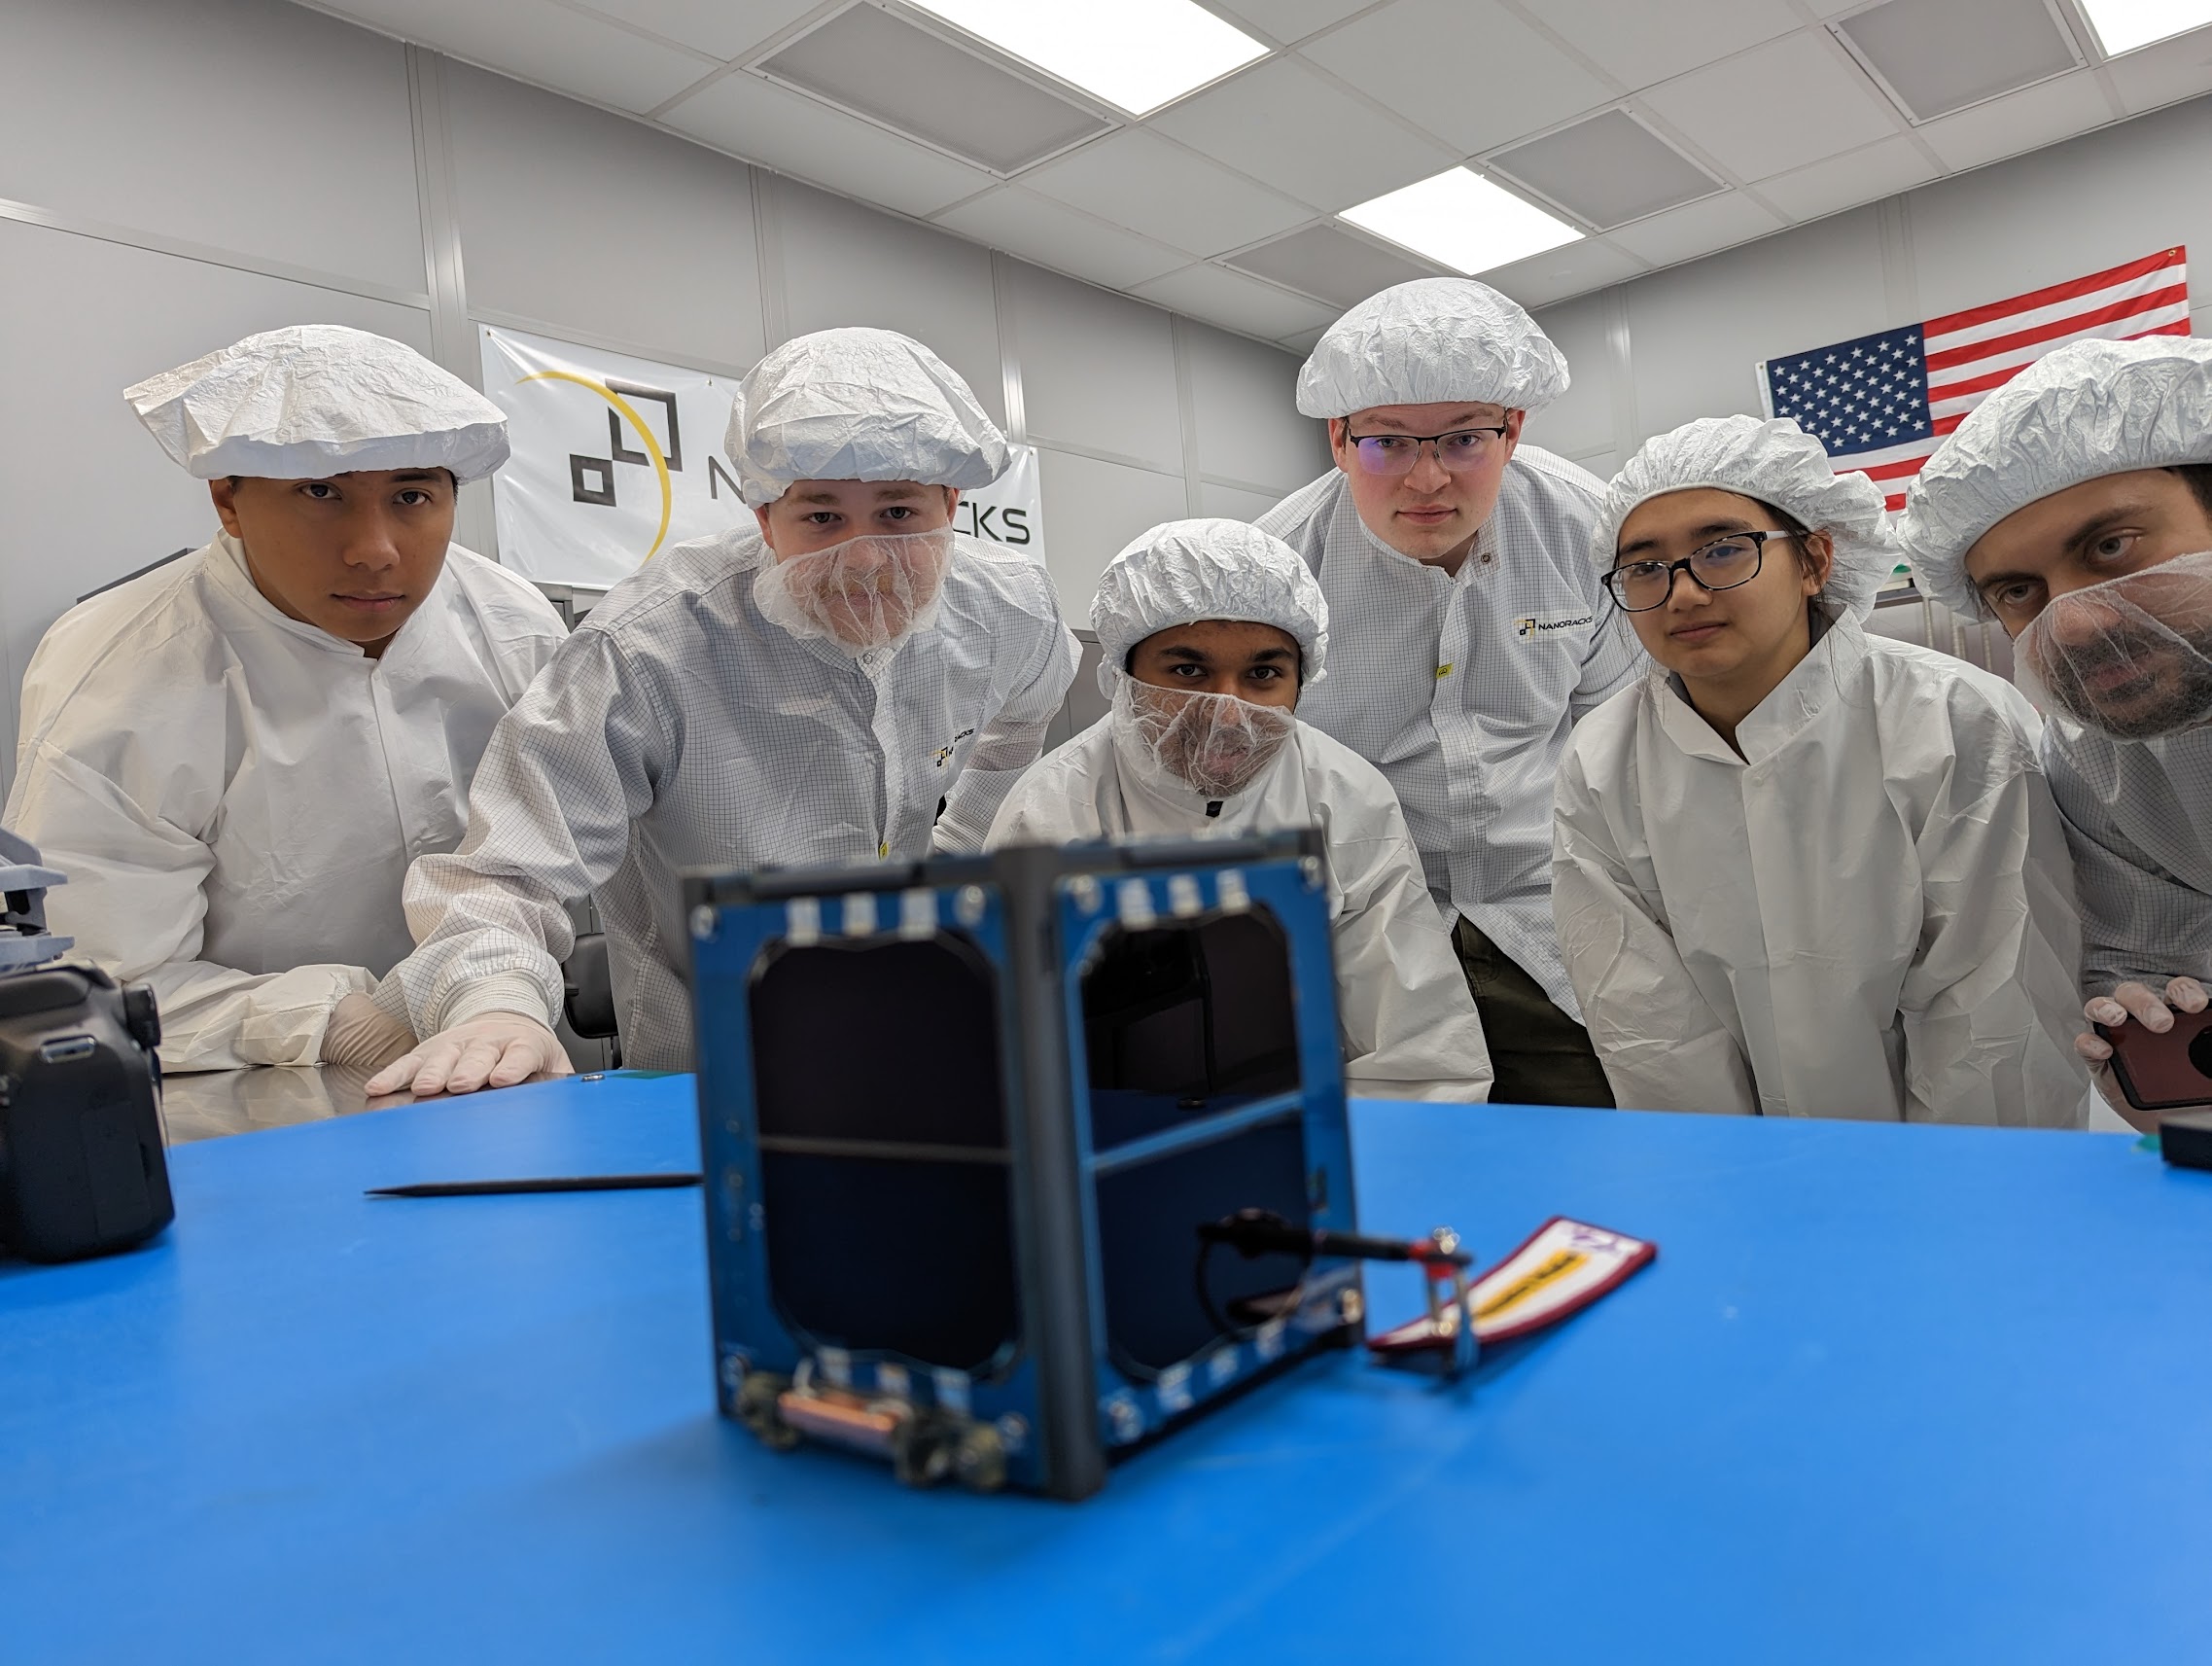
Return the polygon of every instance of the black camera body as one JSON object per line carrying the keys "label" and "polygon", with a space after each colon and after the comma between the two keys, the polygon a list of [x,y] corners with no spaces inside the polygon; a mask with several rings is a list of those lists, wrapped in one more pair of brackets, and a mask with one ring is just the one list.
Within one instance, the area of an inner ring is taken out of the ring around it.
{"label": "black camera body", "polygon": [[42,891],[62,876],[39,867],[36,849],[0,830],[0,1250],[42,1262],[72,1260],[130,1248],[159,1232],[174,1218],[159,1108],[158,1017],[152,990],[142,984],[123,988],[97,968],[57,962],[72,943],[45,933]]}

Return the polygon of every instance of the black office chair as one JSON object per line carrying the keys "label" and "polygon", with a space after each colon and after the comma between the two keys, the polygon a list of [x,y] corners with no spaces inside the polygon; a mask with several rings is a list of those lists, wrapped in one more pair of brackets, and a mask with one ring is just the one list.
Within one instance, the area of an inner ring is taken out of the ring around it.
{"label": "black office chair", "polygon": [[564,1013],[571,1028],[579,1038],[611,1041],[613,1063],[619,1068],[621,1051],[608,948],[604,934],[592,933],[578,936],[571,955],[563,967]]}

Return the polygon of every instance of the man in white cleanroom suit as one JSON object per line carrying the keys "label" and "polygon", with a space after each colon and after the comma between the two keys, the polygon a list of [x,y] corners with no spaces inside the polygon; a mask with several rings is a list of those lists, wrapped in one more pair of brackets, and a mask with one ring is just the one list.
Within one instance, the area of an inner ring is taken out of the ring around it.
{"label": "man in white cleanroom suit", "polygon": [[457,483],[490,474],[509,455],[504,414],[460,380],[399,342],[337,326],[298,326],[260,335],[130,388],[124,396],[169,455],[208,485],[223,530],[208,547],[77,605],[47,632],[24,677],[18,765],[5,818],[71,878],[49,902],[53,927],[122,978],[150,982],[161,1009],[163,1066],[175,1072],[249,1065],[382,1064],[415,1038],[367,992],[412,946],[400,897],[408,862],[460,841],[471,776],[493,728],[564,637],[559,616],[528,583],[450,542]]}
{"label": "man in white cleanroom suit", "polygon": [[1598,629],[1601,590],[1588,553],[1602,484],[1578,467],[1519,442],[1524,419],[1567,389],[1566,363],[1521,306],[1474,280],[1433,279],[1401,284],[1352,308],[1318,341],[1298,378],[1298,410],[1326,420],[1335,468],[1260,516],[1259,526],[1288,543],[1317,576],[1333,620],[1332,674],[1301,707],[1301,718],[1379,766],[1398,796],[1436,904],[1448,923],[1491,1045],[1497,1101],[1604,1105],[1610,1101],[1559,955],[1550,909],[1551,797],[1570,727],[1631,677],[1637,656],[1633,640]]}
{"label": "man in white cleanroom suit", "polygon": [[[1899,528],[1922,585],[1968,618],[1994,618],[2015,639],[2016,676],[2055,717],[2045,736],[2045,762],[2072,841],[2083,911],[2086,1016],[2110,1026],[2131,1018],[2158,1032],[2172,1027],[2172,1010],[2202,1011],[2212,972],[2212,341],[2161,337],[2130,341],[2083,340],[2055,350],[1987,397],[1948,439],[1912,486]],[[2101,1067],[2112,1047],[2083,1026],[2078,1049]]]}
{"label": "man in white cleanroom suit", "polygon": [[1893,559],[1878,491],[1861,474],[1836,475],[1821,445],[1791,422],[1738,416],[1696,421],[1646,443],[1610,485],[1597,545],[1615,600],[1655,667],[1577,727],[1558,783],[1554,900],[1565,961],[1620,1104],[1642,1109],[2078,1127],[2087,1081],[2070,1046],[2078,936],[2064,835],[2037,757],[2037,715],[2010,685],[1962,661],[1860,629]]}
{"label": "man in white cleanroom suit", "polygon": [[1316,580],[1288,547],[1245,523],[1208,518],[1155,526],[1121,551],[1103,575],[1090,616],[1101,645],[1101,686],[1113,701],[1110,714],[1033,767],[1006,798],[991,830],[989,844],[1058,843],[1125,835],[1193,836],[1317,826],[1325,836],[1341,1031],[1350,1091],[1380,1097],[1482,1101],[1492,1077],[1483,1032],[1392,792],[1376,767],[1293,714],[1326,672],[1329,612]]}
{"label": "man in white cleanroom suit", "polygon": [[420,945],[392,975],[425,1046],[370,1081],[370,1090],[463,1091],[566,1068],[552,1031],[572,932],[561,900],[593,891],[606,928],[624,1057],[638,1066],[685,1067],[692,1047],[680,874],[687,867],[761,868],[916,860],[935,850],[977,851],[1005,792],[1032,762],[1072,678],[1076,651],[1039,564],[951,531],[959,490],[990,483],[1008,464],[1008,445],[960,377],[925,346],[886,330],[839,329],[800,337],[772,351],[744,378],[727,446],[758,526],[682,545],[610,591],[494,736],[474,784],[469,832],[456,855],[424,858],[408,874],[405,904]]}

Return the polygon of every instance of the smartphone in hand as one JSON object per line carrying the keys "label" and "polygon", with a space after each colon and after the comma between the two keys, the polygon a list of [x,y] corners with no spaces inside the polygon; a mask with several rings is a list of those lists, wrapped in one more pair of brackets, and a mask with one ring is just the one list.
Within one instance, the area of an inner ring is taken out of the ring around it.
{"label": "smartphone in hand", "polygon": [[2113,1046],[2112,1068],[2127,1101],[2139,1111],[2155,1112],[2212,1104],[2212,1007],[2194,1014],[2175,1010],[2173,1027],[2162,1033],[2153,1032],[2132,1017],[2117,1025],[2095,1024],[2096,1033]]}

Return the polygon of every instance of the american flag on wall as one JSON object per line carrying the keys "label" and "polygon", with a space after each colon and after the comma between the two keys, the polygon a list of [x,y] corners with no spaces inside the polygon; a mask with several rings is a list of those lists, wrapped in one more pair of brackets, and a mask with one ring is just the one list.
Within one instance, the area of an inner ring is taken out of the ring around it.
{"label": "american flag on wall", "polygon": [[1770,416],[1792,417],[1822,442],[1841,473],[1861,471],[1883,488],[1890,509],[1902,507],[1906,487],[1942,441],[1984,396],[2046,352],[2074,339],[2190,334],[2185,249],[2177,246],[2137,261],[1988,304],[1759,364],[1762,395]]}

